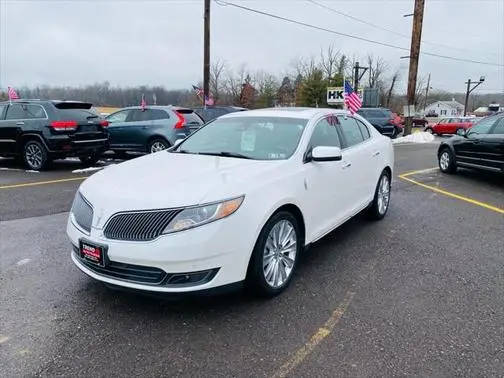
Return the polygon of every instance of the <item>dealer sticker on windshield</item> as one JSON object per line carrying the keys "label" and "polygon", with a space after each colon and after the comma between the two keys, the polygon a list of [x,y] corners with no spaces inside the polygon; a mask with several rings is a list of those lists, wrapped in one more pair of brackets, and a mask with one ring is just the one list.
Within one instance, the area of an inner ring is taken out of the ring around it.
{"label": "dealer sticker on windshield", "polygon": [[241,150],[251,152],[255,150],[256,134],[254,130],[246,130],[242,132],[241,141]]}

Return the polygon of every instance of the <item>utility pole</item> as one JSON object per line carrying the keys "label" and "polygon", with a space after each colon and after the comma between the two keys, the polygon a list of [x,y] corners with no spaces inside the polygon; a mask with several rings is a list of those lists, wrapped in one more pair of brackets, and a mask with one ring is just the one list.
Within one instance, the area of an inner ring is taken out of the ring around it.
{"label": "utility pole", "polygon": [[[426,90],[424,104],[424,114],[427,105],[428,99],[428,95],[430,88],[431,73],[429,73],[428,78],[428,80]],[[425,117],[425,114],[424,115]]]}
{"label": "utility pole", "polygon": [[203,84],[203,106],[206,107],[206,99],[210,97],[209,94],[210,67],[210,0],[205,0],[204,3],[204,61]]}
{"label": "utility pole", "polygon": [[[411,40],[409,72],[408,81],[407,100],[408,98],[408,109],[411,109],[412,105],[414,108],[415,100],[416,86],[417,78],[420,49],[422,29],[424,8],[425,6],[425,0],[415,0],[415,7],[413,17],[412,40]],[[405,114],[406,123],[404,131],[404,136],[411,134],[413,115],[409,110],[407,115]]]}
{"label": "utility pole", "polygon": [[471,92],[475,89],[485,81],[485,77],[481,76],[479,81],[473,81],[470,79],[464,84],[467,84],[467,88],[466,92],[464,108],[464,116],[466,116],[468,107],[469,96]]}
{"label": "utility pole", "polygon": [[[354,66],[354,91],[358,94],[359,94],[359,90],[358,92],[359,87],[359,83],[362,78],[364,74],[368,69],[368,67],[363,67],[359,65],[359,62],[356,62]],[[362,74],[361,72],[362,69]]]}

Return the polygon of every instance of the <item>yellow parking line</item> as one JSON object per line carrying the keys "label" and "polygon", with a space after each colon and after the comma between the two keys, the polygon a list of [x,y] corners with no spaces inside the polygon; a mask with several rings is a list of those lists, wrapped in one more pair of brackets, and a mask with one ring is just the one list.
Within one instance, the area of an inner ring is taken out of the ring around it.
{"label": "yellow parking line", "polygon": [[397,176],[401,179],[414,184],[433,191],[447,196],[453,198],[473,204],[487,209],[504,215],[504,209],[494,206],[484,202],[480,201],[454,193],[448,191],[440,188],[422,183],[408,177],[410,176],[435,170],[439,168],[431,168],[427,169],[408,172],[404,174]]}
{"label": "yellow parking line", "polygon": [[24,187],[28,187],[35,186],[52,184],[64,182],[77,181],[85,179],[89,177],[72,177],[74,178],[59,179],[55,180],[45,181],[32,182],[16,184],[0,186],[0,190],[3,189],[8,189]]}
{"label": "yellow parking line", "polygon": [[321,342],[330,334],[345,312],[354,295],[352,291],[347,293],[342,303],[335,309],[330,317],[326,322],[323,327],[320,327],[316,333],[312,336],[308,342],[303,345],[286,363],[282,365],[276,373],[271,377],[277,378],[281,378],[285,377],[289,374],[299,365],[303,362],[303,361],[315,348]]}

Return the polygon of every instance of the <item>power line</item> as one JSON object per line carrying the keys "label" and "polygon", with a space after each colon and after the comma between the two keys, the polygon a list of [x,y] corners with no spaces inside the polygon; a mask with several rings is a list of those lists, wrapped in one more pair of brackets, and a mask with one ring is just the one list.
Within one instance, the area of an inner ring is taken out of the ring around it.
{"label": "power line", "polygon": [[[337,31],[295,20],[281,16],[251,8],[221,0],[214,0],[219,6],[232,6],[247,11],[267,16],[291,23],[299,25],[321,31],[323,31],[345,37],[383,46],[409,52],[408,48],[403,47],[362,37]],[[504,64],[480,61],[449,56],[427,52],[421,52],[422,55],[431,56],[451,60],[485,65],[502,67]]]}
{"label": "power line", "polygon": [[[382,30],[409,40],[411,39],[411,35],[404,34],[391,29],[380,26],[362,19],[358,18],[347,13],[345,13],[314,0],[304,0],[308,2],[316,5],[332,12],[361,23],[372,27],[377,29]],[[475,52],[467,49],[463,49],[430,41],[422,40],[421,43],[446,48],[463,52]]]}

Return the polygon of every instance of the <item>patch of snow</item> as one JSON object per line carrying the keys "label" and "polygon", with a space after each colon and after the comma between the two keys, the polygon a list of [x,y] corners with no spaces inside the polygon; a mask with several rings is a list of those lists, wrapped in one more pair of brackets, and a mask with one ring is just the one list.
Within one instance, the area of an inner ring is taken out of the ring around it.
{"label": "patch of snow", "polygon": [[434,142],[435,138],[433,135],[427,132],[417,132],[406,136],[397,138],[392,140],[393,145],[394,144],[409,143],[430,143]]}
{"label": "patch of snow", "polygon": [[90,167],[88,168],[73,170],[72,173],[80,173],[91,172],[101,170],[105,167]]}
{"label": "patch of snow", "polygon": [[0,167],[0,170],[9,171],[23,171],[23,169],[9,168],[4,167]]}
{"label": "patch of snow", "polygon": [[31,170],[25,170],[26,173],[41,173],[39,171]]}

